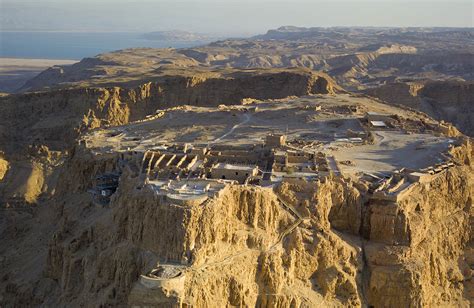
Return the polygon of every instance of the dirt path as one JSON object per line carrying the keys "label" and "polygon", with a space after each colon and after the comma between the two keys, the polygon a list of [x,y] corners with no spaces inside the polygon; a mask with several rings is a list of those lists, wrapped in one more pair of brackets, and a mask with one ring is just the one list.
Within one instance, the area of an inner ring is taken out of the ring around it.
{"label": "dirt path", "polygon": [[215,140],[208,143],[208,146],[212,144],[217,143],[223,139],[230,135],[239,127],[245,124],[250,121],[251,118],[250,115],[246,114],[244,114],[245,119],[241,122],[233,126],[228,132],[217,138]]}
{"label": "dirt path", "polygon": [[[277,195],[277,198],[280,203],[285,211],[290,212],[293,216],[297,217],[296,221],[294,222],[278,235],[278,240],[267,249],[260,252],[265,252],[273,250],[274,248],[284,240],[284,238],[294,231],[305,219],[298,213],[294,207],[288,204],[284,201]],[[210,266],[214,266],[226,263],[234,258],[245,254],[251,252],[258,250],[252,249],[244,249],[236,253],[228,256],[227,256],[222,259],[218,261],[203,264],[196,268],[190,268],[187,270],[195,272],[206,268]]]}

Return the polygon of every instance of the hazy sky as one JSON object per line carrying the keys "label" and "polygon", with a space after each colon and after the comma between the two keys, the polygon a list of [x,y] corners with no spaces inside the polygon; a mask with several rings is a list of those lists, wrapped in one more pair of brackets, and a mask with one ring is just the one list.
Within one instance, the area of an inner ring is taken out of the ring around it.
{"label": "hazy sky", "polygon": [[245,35],[263,33],[267,30],[284,25],[305,26],[435,26],[473,27],[473,0],[417,0],[413,1],[399,0],[337,0],[327,1],[288,0],[284,1],[260,0],[189,0],[185,1],[153,0],[0,0],[0,25],[2,30],[16,30],[81,31],[138,31],[143,32],[175,29],[188,31],[229,35]]}

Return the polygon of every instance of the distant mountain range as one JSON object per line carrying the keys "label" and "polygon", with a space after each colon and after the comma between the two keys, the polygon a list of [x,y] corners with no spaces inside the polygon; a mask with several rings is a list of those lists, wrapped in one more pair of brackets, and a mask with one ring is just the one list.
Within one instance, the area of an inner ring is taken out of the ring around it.
{"label": "distant mountain range", "polygon": [[146,33],[142,37],[149,40],[166,41],[179,42],[179,41],[183,42],[204,41],[213,41],[222,37],[212,36],[207,34],[195,33],[185,31],[175,30],[169,31],[157,31]]}

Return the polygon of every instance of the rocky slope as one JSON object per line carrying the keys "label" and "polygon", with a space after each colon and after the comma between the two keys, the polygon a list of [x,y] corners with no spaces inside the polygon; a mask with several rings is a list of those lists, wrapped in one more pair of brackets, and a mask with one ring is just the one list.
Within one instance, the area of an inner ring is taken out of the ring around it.
{"label": "rocky slope", "polygon": [[[470,298],[466,291],[472,283],[472,260],[463,255],[471,236],[470,217],[473,196],[472,167],[472,149],[468,146],[456,150],[459,164],[428,184],[418,184],[408,198],[398,203],[382,203],[364,197],[362,187],[348,180],[332,178],[315,186],[304,182],[284,183],[276,189],[230,185],[205,204],[196,206],[180,206],[157,196],[146,187],[141,188],[140,177],[130,169],[125,168],[109,208],[95,207],[86,191],[95,175],[117,167],[118,155],[91,155],[79,145],[61,169],[53,199],[41,205],[33,216],[7,213],[5,217],[17,223],[3,224],[2,264],[5,269],[0,286],[2,290],[2,306],[34,305],[57,306],[119,305],[126,302],[130,305],[176,305],[180,303],[199,307],[214,303],[219,305],[277,307],[300,306],[384,306],[455,306],[468,307]],[[157,261],[187,266],[184,288],[179,294],[164,294],[157,290],[142,290],[137,281],[139,275],[151,270]],[[294,213],[283,206],[281,201],[294,207]],[[17,259],[20,253],[22,257],[21,264]]]}
{"label": "rocky slope", "polygon": [[371,241],[365,248],[370,271],[368,301],[375,306],[420,306],[427,307],[449,305],[469,307],[469,301],[464,297],[462,285],[472,283],[469,264],[465,262],[463,251],[470,237],[470,209],[472,205],[472,184],[461,170],[451,171],[431,183],[429,187],[419,187],[401,204],[393,205],[370,203],[367,215],[368,230],[364,230]]}
{"label": "rocky slope", "polygon": [[389,103],[405,105],[424,112],[437,119],[452,123],[465,134],[472,136],[474,135],[474,83],[470,81],[465,81],[452,80],[448,81],[435,81],[403,82],[391,83],[380,87],[363,91],[372,96],[377,97]]}
{"label": "rocky slope", "polygon": [[52,175],[80,134],[85,131],[103,126],[123,125],[155,114],[157,109],[186,105],[209,106],[217,106],[221,104],[240,104],[242,100],[250,97],[258,99],[279,98],[295,95],[299,96],[314,93],[333,93],[341,90],[330,78],[323,74],[317,74],[303,70],[280,70],[282,71],[244,72],[226,77],[210,77],[206,75],[166,77],[155,82],[148,82],[133,88],[124,88],[118,87],[100,88],[61,89],[53,91],[11,95],[0,98],[0,173],[2,180],[0,184],[0,203],[17,198],[33,204],[47,189],[54,189],[54,183],[48,183],[48,178]]}
{"label": "rocky slope", "polygon": [[[244,72],[219,77],[200,74],[189,76],[169,76],[154,82],[148,82],[131,88],[125,87],[67,89],[45,92],[11,95],[0,99],[0,140],[5,146],[4,151],[12,152],[18,150],[15,146],[39,143],[57,149],[65,148],[61,143],[68,140],[73,142],[80,131],[106,125],[118,125],[145,118],[145,116],[155,114],[155,110],[182,105],[207,106],[217,106],[221,104],[240,104],[243,99],[250,97],[256,99],[282,98],[293,95],[300,96],[312,93],[326,94],[341,90],[328,76],[304,70],[295,69],[293,70]],[[10,143],[11,139],[19,142]]]}

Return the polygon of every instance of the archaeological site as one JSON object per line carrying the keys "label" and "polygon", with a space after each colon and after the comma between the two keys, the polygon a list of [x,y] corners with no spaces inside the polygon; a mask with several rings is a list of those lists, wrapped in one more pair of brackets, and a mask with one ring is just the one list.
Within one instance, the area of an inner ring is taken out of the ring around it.
{"label": "archaeological site", "polygon": [[[223,40],[193,48],[135,48],[106,53],[69,65],[51,67],[25,83],[21,88],[0,98],[0,307],[472,307],[474,299],[474,144],[473,30],[415,29],[404,33],[395,29],[344,29],[283,27],[252,38]],[[463,48],[453,40],[467,36],[471,40]]]}

